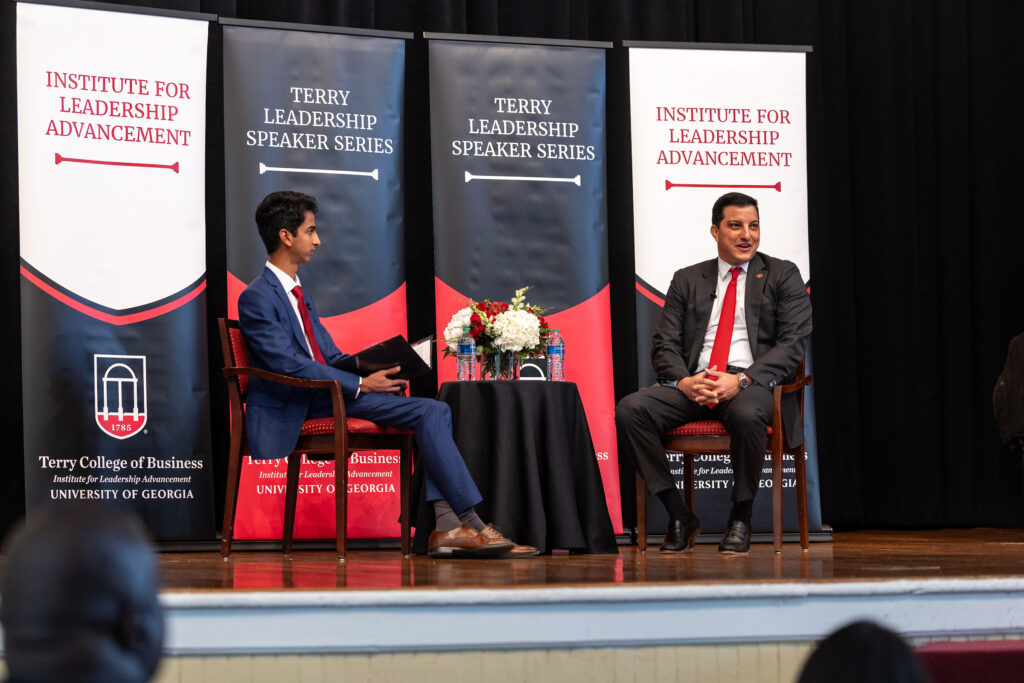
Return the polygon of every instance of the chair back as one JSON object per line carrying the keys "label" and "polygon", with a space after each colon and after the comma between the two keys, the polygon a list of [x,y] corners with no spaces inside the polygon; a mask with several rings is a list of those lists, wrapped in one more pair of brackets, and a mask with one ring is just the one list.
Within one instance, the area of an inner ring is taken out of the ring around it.
{"label": "chair back", "polygon": [[[221,339],[222,351],[226,367],[249,367],[249,351],[237,320],[225,318],[218,318]],[[246,394],[249,379],[248,375],[240,375],[235,378],[238,382],[239,390],[243,401]]]}

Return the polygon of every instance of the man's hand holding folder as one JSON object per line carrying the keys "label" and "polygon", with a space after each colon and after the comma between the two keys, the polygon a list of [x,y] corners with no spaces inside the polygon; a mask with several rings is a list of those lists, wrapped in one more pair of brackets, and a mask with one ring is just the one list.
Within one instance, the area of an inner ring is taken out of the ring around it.
{"label": "man's hand holding folder", "polygon": [[[338,365],[340,369],[360,375],[367,378],[383,370],[396,370],[392,372],[383,373],[379,376],[386,381],[413,379],[430,371],[430,365],[424,360],[432,358],[429,352],[432,339],[428,337],[415,343],[415,348],[400,334],[389,339],[373,345],[341,361]],[[374,391],[367,387],[367,381],[363,380],[363,391]],[[393,386],[391,391],[383,387],[383,393],[394,393]]]}

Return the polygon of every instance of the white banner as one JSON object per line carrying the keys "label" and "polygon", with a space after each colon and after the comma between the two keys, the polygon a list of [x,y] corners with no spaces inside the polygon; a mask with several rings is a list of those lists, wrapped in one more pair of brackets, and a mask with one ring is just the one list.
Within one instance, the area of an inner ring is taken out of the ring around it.
{"label": "white banner", "polygon": [[[650,357],[651,341],[672,276],[678,269],[717,257],[716,245],[710,233],[712,208],[717,198],[728,192],[740,191],[758,199],[761,230],[759,251],[797,264],[805,282],[810,280],[807,220],[805,53],[798,51],[629,48],[638,358],[640,386],[654,382]],[[730,507],[731,469],[709,456],[698,458],[695,468],[698,511],[706,532],[724,528]],[[810,530],[821,529],[818,497],[813,394],[806,395],[805,444],[807,451],[808,508]],[[755,501],[754,530],[770,529],[770,496],[762,494]],[[785,496],[785,522],[787,529],[796,528],[794,496]],[[783,487],[795,486],[794,466],[788,460],[783,475]],[[770,487],[770,461],[766,461],[761,487]],[[682,463],[672,461],[678,484],[682,482]]]}
{"label": "white banner", "polygon": [[88,301],[115,310],[135,308],[175,295],[205,273],[205,137],[207,21],[18,3],[18,133],[22,258],[39,272]]}
{"label": "white banner", "polygon": [[119,12],[18,3],[17,10],[18,137],[21,263],[22,363],[27,508],[31,511],[54,500],[117,500],[139,511],[158,540],[212,539],[213,504],[210,454],[205,284],[205,146],[207,21]]}
{"label": "white banner", "polygon": [[629,53],[631,104],[633,187],[637,275],[664,295],[675,270],[716,256],[710,231],[712,205],[719,196],[730,191],[744,192],[758,199],[762,229],[760,251],[795,262],[806,282],[810,277],[807,236],[805,63],[804,53],[747,51],[631,48]]}

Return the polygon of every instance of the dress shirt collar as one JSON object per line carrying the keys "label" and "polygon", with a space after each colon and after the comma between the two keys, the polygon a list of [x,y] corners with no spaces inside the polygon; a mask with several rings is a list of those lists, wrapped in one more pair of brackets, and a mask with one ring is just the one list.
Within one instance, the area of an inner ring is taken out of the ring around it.
{"label": "dress shirt collar", "polygon": [[297,285],[301,285],[298,275],[293,278],[282,270],[274,265],[268,260],[265,265],[278,279],[285,290],[285,292],[290,294],[292,289]]}
{"label": "dress shirt collar", "polygon": [[[722,280],[729,278],[729,273],[731,269],[737,266],[733,266],[727,263],[719,257],[717,260],[718,264],[718,269],[719,279]],[[746,274],[750,261],[747,261],[739,266],[743,270],[742,274]]]}

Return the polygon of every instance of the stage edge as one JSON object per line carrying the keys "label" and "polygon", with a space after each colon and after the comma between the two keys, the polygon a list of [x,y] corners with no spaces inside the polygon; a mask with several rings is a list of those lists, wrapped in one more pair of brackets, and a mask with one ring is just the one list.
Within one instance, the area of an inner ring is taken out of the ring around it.
{"label": "stage edge", "polygon": [[457,650],[622,647],[677,644],[801,641],[819,639],[840,625],[855,619],[870,618],[886,623],[908,637],[936,638],[1024,632],[1024,578],[869,581],[863,582],[684,585],[534,589],[167,593],[161,596],[168,615],[167,653],[179,655],[210,655],[296,653],[358,653]]}

